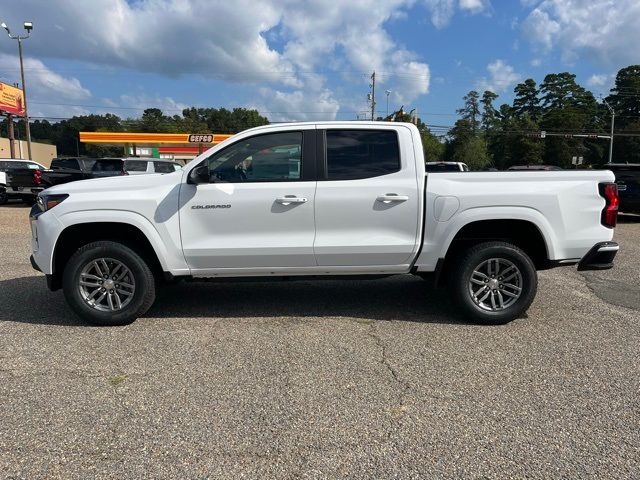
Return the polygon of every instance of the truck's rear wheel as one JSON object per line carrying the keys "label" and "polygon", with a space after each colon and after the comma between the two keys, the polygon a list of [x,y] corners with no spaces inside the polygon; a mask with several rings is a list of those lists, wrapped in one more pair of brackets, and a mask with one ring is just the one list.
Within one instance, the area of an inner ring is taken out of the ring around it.
{"label": "truck's rear wheel", "polygon": [[514,245],[503,242],[485,242],[472,247],[463,253],[456,263],[450,279],[450,287],[457,304],[461,307],[468,318],[475,322],[485,324],[502,324],[507,323],[521,316],[531,304],[537,291],[537,274],[533,263],[526,253]]}
{"label": "truck's rear wheel", "polygon": [[63,288],[66,300],[75,313],[91,324],[110,326],[129,324],[149,309],[155,298],[155,286],[154,277],[149,267],[143,259],[131,249],[119,243],[110,241],[98,241],[84,246],[74,253],[66,265],[63,276]]}

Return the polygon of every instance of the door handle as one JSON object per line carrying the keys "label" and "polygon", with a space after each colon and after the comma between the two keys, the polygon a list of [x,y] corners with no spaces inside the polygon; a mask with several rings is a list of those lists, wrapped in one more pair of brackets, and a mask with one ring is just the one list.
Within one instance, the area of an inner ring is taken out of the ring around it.
{"label": "door handle", "polygon": [[404,202],[409,200],[409,197],[405,195],[399,195],[391,193],[381,195],[377,197],[377,201],[387,204],[389,204],[395,202]]}
{"label": "door handle", "polygon": [[286,195],[288,196],[281,197],[277,197],[275,202],[286,206],[292,204],[298,204],[305,203],[309,200],[308,199],[304,197],[299,197],[292,195]]}

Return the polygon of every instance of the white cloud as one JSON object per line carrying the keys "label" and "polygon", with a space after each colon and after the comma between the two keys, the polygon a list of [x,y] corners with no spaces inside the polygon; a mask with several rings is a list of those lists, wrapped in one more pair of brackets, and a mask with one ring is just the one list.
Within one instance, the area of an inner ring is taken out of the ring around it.
{"label": "white cloud", "polygon": [[475,14],[475,13],[479,13],[483,11],[488,8],[488,1],[484,0],[459,0],[459,5],[462,10],[465,10]]}
{"label": "white cloud", "polygon": [[[95,0],[80,2],[76,0],[59,0],[55,2],[43,2],[39,0],[21,0],[20,17],[6,12],[4,20],[13,25],[20,25],[23,16],[32,18],[36,27],[28,43],[30,54],[129,68],[137,70],[172,75],[197,72],[215,78],[236,82],[267,81],[291,70],[291,66],[284,60],[279,52],[269,46],[263,34],[279,24],[282,8],[276,8],[276,1],[261,2],[259,10],[252,0],[221,1],[195,0],[139,0],[133,3],[122,0]],[[0,50],[15,46],[2,42]]]}
{"label": "white cloud", "polygon": [[449,24],[455,13],[457,8],[467,13],[476,14],[490,10],[490,4],[489,0],[422,0],[422,2],[430,13],[432,24],[437,28],[443,28]]}
{"label": "white cloud", "polygon": [[[27,79],[27,91],[29,99],[54,101],[58,100],[71,101],[77,101],[89,98],[91,94],[89,90],[83,87],[78,79],[73,77],[64,77],[48,68],[42,61],[28,57],[24,59],[24,67]],[[20,77],[19,60],[17,56],[8,54],[0,53],[0,70],[5,74],[5,78],[12,78],[17,83]]]}
{"label": "white cloud", "polygon": [[[430,68],[417,54],[397,43],[385,29],[386,22],[402,20],[405,10],[414,4],[415,0],[356,0],[345,2],[318,0],[303,2],[296,0],[263,0],[257,6],[254,0],[138,0],[94,0],[90,2],[22,0],[20,15],[8,12],[3,19],[11,24],[19,24],[24,16],[32,18],[37,28],[29,41],[29,53],[41,57],[71,60],[100,67],[125,68],[175,77],[191,74],[223,81],[229,84],[258,84],[272,91],[281,108],[289,101],[292,109],[313,110],[319,105],[322,112],[332,115],[334,102],[349,104],[355,90],[366,92],[368,81],[364,72],[378,71],[382,87],[393,90],[399,101],[410,102],[429,91]],[[486,0],[440,0],[470,13],[476,13],[486,6]],[[13,46],[8,42],[0,42],[0,52]],[[328,80],[344,78],[340,84]],[[299,105],[308,98],[308,106]],[[423,0],[428,7],[432,0]]]}
{"label": "white cloud", "polygon": [[[533,9],[522,24],[523,34],[542,52],[548,52],[553,49],[559,49],[565,62],[574,62],[582,53],[603,64],[619,66],[630,63],[637,63],[637,52],[632,46],[640,43],[640,30],[637,25],[640,17],[640,1],[634,0],[543,0]],[[525,5],[534,6],[534,2],[524,1]]]}
{"label": "white cloud", "polygon": [[424,0],[424,4],[430,12],[432,24],[437,28],[442,28],[448,25],[455,12],[455,5],[453,0]]}
{"label": "white cloud", "polygon": [[515,72],[514,68],[500,59],[498,59],[488,65],[487,70],[489,73],[489,78],[484,77],[479,80],[476,87],[480,90],[489,90],[497,93],[501,93],[511,86],[518,82],[522,77],[519,73]]}
{"label": "white cloud", "polygon": [[291,92],[285,92],[268,88],[263,88],[260,93],[262,98],[258,103],[256,107],[260,112],[266,114],[270,120],[279,122],[286,121],[298,121],[331,120],[335,119],[340,107],[339,103],[327,88],[317,92],[303,92],[299,90]]}
{"label": "white cloud", "polygon": [[606,90],[610,89],[613,85],[615,78],[615,74],[592,74],[586,82],[589,87],[594,88],[598,88],[601,90]]}

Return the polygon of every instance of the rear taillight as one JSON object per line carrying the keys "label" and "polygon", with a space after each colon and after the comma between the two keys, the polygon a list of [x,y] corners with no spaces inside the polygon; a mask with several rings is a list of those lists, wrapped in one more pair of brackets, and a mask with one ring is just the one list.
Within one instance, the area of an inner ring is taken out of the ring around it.
{"label": "rear taillight", "polygon": [[39,185],[41,184],[42,170],[35,170],[33,174],[33,181],[35,185]]}
{"label": "rear taillight", "polygon": [[605,200],[605,206],[601,214],[601,222],[605,227],[612,228],[616,227],[619,204],[619,201],[617,185],[614,183],[599,183],[599,193]]}

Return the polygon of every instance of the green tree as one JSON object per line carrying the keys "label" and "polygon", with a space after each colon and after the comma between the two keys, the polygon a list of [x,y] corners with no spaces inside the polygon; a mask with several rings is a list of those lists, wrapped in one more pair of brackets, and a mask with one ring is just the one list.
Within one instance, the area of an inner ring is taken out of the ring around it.
{"label": "green tree", "polygon": [[[550,74],[546,76],[540,88],[542,108],[543,107],[540,129],[550,132],[572,134],[577,133],[590,133],[600,128],[598,117],[599,107],[592,93],[575,82],[575,75],[565,72],[558,74]],[[543,159],[545,163],[566,168],[571,168],[571,160],[573,156],[585,156],[588,163],[600,162],[596,156],[598,151],[592,141],[571,137],[549,136],[546,141]]]}
{"label": "green tree", "polygon": [[456,111],[464,120],[468,121],[474,134],[479,129],[480,108],[479,93],[473,90],[463,97],[464,102],[464,106]]}
{"label": "green tree", "polygon": [[223,108],[218,109],[212,108],[192,108],[183,110],[183,118],[188,118],[190,122],[195,123],[200,128],[205,125],[208,131],[214,133],[237,133],[246,129],[268,124],[269,122],[267,118],[260,115],[258,111],[253,109],[237,108],[230,110]]}
{"label": "green tree", "polygon": [[513,103],[513,109],[516,116],[528,115],[533,118],[537,118],[540,112],[538,93],[536,82],[532,79],[526,79],[523,83],[519,83],[514,89],[515,96]]}
{"label": "green tree", "polygon": [[[445,149],[445,145],[434,135],[423,121],[418,118],[416,124],[421,136],[425,160],[425,161],[438,161],[443,159]],[[390,115],[397,122],[402,122],[413,123],[413,119],[411,115],[401,109],[401,110],[394,112]]]}
{"label": "green tree", "polygon": [[495,128],[498,121],[498,113],[494,107],[493,102],[499,97],[496,93],[487,90],[483,94],[481,102],[483,106],[482,115],[482,127],[485,132]]}
{"label": "green tree", "polygon": [[443,160],[445,149],[445,145],[434,135],[433,135],[428,129],[420,132],[424,153],[425,161],[439,161]]}
{"label": "green tree", "polygon": [[[614,161],[636,163],[640,163],[640,136],[616,136],[615,133],[620,133],[633,135],[640,132],[640,65],[632,65],[620,70],[616,76],[615,84],[606,100],[612,107],[616,114],[615,122],[614,145],[613,157]],[[603,115],[605,119],[607,132],[610,124],[611,118],[607,108]]]}
{"label": "green tree", "polygon": [[449,139],[446,144],[445,157],[446,160],[465,163],[473,170],[481,170],[491,165],[491,161],[487,149],[487,145],[484,137],[477,135],[471,122],[466,119],[459,119],[449,133]]}

